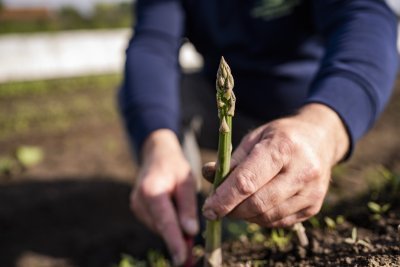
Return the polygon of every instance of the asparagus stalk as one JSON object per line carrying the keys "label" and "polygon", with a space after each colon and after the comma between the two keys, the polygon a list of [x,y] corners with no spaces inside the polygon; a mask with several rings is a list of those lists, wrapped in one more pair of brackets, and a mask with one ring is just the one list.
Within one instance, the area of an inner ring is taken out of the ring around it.
{"label": "asparagus stalk", "polygon": [[[222,56],[217,74],[216,83],[216,96],[219,121],[220,122],[219,133],[218,154],[216,171],[213,185],[211,193],[212,194],[218,186],[222,183],[229,172],[232,148],[231,140],[232,134],[232,118],[234,115],[236,98],[233,92],[234,82],[230,68]],[[222,265],[221,234],[221,219],[215,220],[208,220],[206,226],[206,243],[204,267],[214,267]]]}

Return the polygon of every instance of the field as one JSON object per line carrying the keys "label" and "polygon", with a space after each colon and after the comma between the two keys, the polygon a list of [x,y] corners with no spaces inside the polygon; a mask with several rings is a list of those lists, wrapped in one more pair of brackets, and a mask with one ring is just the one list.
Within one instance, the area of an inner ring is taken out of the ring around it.
{"label": "field", "polygon": [[[11,266],[25,267],[110,266],[118,263],[123,252],[139,259],[147,256],[149,249],[166,252],[162,242],[138,223],[128,209],[128,195],[136,172],[116,106],[116,93],[121,77],[117,75],[100,76],[20,83],[0,84],[0,266]],[[235,222],[226,222],[227,240],[225,250],[228,266],[400,266],[400,238],[396,228],[400,221],[400,80],[398,80],[392,100],[374,129],[360,142],[352,159],[334,169],[331,187],[321,215],[305,224],[310,240],[310,247],[306,249],[299,247],[289,231],[271,231]],[[214,152],[203,151],[204,161],[213,158]],[[28,156],[20,151],[27,151]]]}

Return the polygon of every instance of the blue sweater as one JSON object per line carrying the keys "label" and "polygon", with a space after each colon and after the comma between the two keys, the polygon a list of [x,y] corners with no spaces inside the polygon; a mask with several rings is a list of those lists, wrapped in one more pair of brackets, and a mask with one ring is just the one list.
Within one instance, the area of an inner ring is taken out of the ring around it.
{"label": "blue sweater", "polygon": [[231,67],[235,78],[235,93],[238,99],[237,108],[249,115],[266,121],[289,114],[305,104],[313,102],[322,103],[334,109],[344,122],[351,140],[351,152],[355,143],[373,124],[389,99],[396,74],[398,58],[396,49],[397,29],[396,16],[382,0],[153,0],[137,0],[137,21],[134,35],[127,50],[124,81],[119,94],[119,102],[128,132],[138,152],[145,139],[152,131],[163,128],[171,129],[179,135],[180,117],[179,97],[180,71],[178,60],[178,52],[184,37],[188,38],[204,57],[204,74],[209,80],[214,80],[220,56],[224,56]]}

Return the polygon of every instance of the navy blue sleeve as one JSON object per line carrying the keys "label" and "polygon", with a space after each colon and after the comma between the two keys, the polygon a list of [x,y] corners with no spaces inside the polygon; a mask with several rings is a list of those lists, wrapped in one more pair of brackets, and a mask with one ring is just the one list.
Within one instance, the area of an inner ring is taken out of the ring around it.
{"label": "navy blue sleeve", "polygon": [[125,125],[133,143],[136,152],[140,151],[144,141],[151,132],[158,129],[166,128],[178,133],[179,129],[179,75],[178,54],[182,39],[184,14],[179,0],[138,0],[137,5],[137,21],[133,37],[126,52],[126,58],[124,80],[118,95],[120,110],[125,121]]}
{"label": "navy blue sleeve", "polygon": [[314,0],[314,6],[315,22],[320,33],[324,37],[326,51],[318,73],[312,85],[307,102],[317,102],[322,103],[330,107],[338,113],[347,128],[351,143],[349,155],[353,149],[356,142],[374,123],[390,97],[397,70],[398,59],[396,46],[397,34],[397,20],[394,14],[382,0]]}

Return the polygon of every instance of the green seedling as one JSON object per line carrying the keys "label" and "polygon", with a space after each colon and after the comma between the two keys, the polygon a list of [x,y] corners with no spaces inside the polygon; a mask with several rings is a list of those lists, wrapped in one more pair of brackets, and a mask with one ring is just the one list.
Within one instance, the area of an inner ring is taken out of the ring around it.
{"label": "green seedling", "polygon": [[340,215],[336,217],[336,219],[329,217],[328,216],[324,217],[324,221],[329,230],[334,230],[338,227],[336,226],[343,224],[345,220],[344,216]]}
{"label": "green seedling", "polygon": [[135,259],[131,256],[127,254],[122,254],[121,259],[118,265],[118,267],[146,267],[146,262],[144,261],[140,261]]}
{"label": "green seedling", "polygon": [[32,167],[38,164],[43,160],[44,154],[41,148],[34,146],[20,146],[16,151],[16,158],[20,165],[26,168]]}
{"label": "green seedling", "polygon": [[367,172],[366,176],[371,192],[371,199],[374,200],[378,199],[382,193],[386,194],[384,190],[387,186],[391,191],[391,197],[396,196],[400,189],[400,175],[393,172],[388,169],[382,165],[380,165]]}
{"label": "green seedling", "polygon": [[392,193],[393,195],[400,190],[400,175],[397,175],[383,166],[382,165],[379,169],[380,174],[385,178],[385,180],[389,182],[390,186],[391,189],[392,187]]}
{"label": "green seedling", "polygon": [[308,220],[310,224],[311,224],[313,228],[320,228],[321,226],[321,224],[317,217],[314,216],[308,219]]}
{"label": "green seedling", "polygon": [[171,266],[168,260],[159,252],[154,250],[150,250],[147,255],[147,262],[143,260],[138,260],[127,254],[122,254],[121,259],[118,265],[118,267],[169,267]]}
{"label": "green seedling", "polygon": [[284,249],[290,242],[292,238],[292,236],[290,233],[286,233],[284,229],[280,228],[278,229],[272,229],[271,231],[271,235],[269,241],[270,245],[277,247],[281,250],[285,250]]}
{"label": "green seedling", "polygon": [[370,201],[367,205],[370,211],[373,213],[371,218],[374,220],[379,220],[381,219],[383,214],[385,213],[390,209],[391,205],[388,203],[381,205],[375,202]]}
{"label": "green seedling", "polygon": [[164,257],[164,255],[159,252],[154,250],[150,250],[147,256],[150,267],[170,267],[169,261]]}
{"label": "green seedling", "polygon": [[247,227],[247,232],[252,243],[261,244],[265,242],[266,241],[266,237],[262,231],[262,228],[258,225],[254,223],[249,223]]}
{"label": "green seedling", "polygon": [[1,157],[0,160],[0,176],[7,175],[5,176],[9,176],[12,174],[15,164],[14,160],[12,158],[8,157]]}
{"label": "green seedling", "polygon": [[372,248],[372,246],[369,242],[365,240],[359,239],[358,238],[357,228],[355,227],[353,227],[351,235],[351,237],[347,238],[345,238],[344,242],[351,245],[362,245],[368,248]]}

